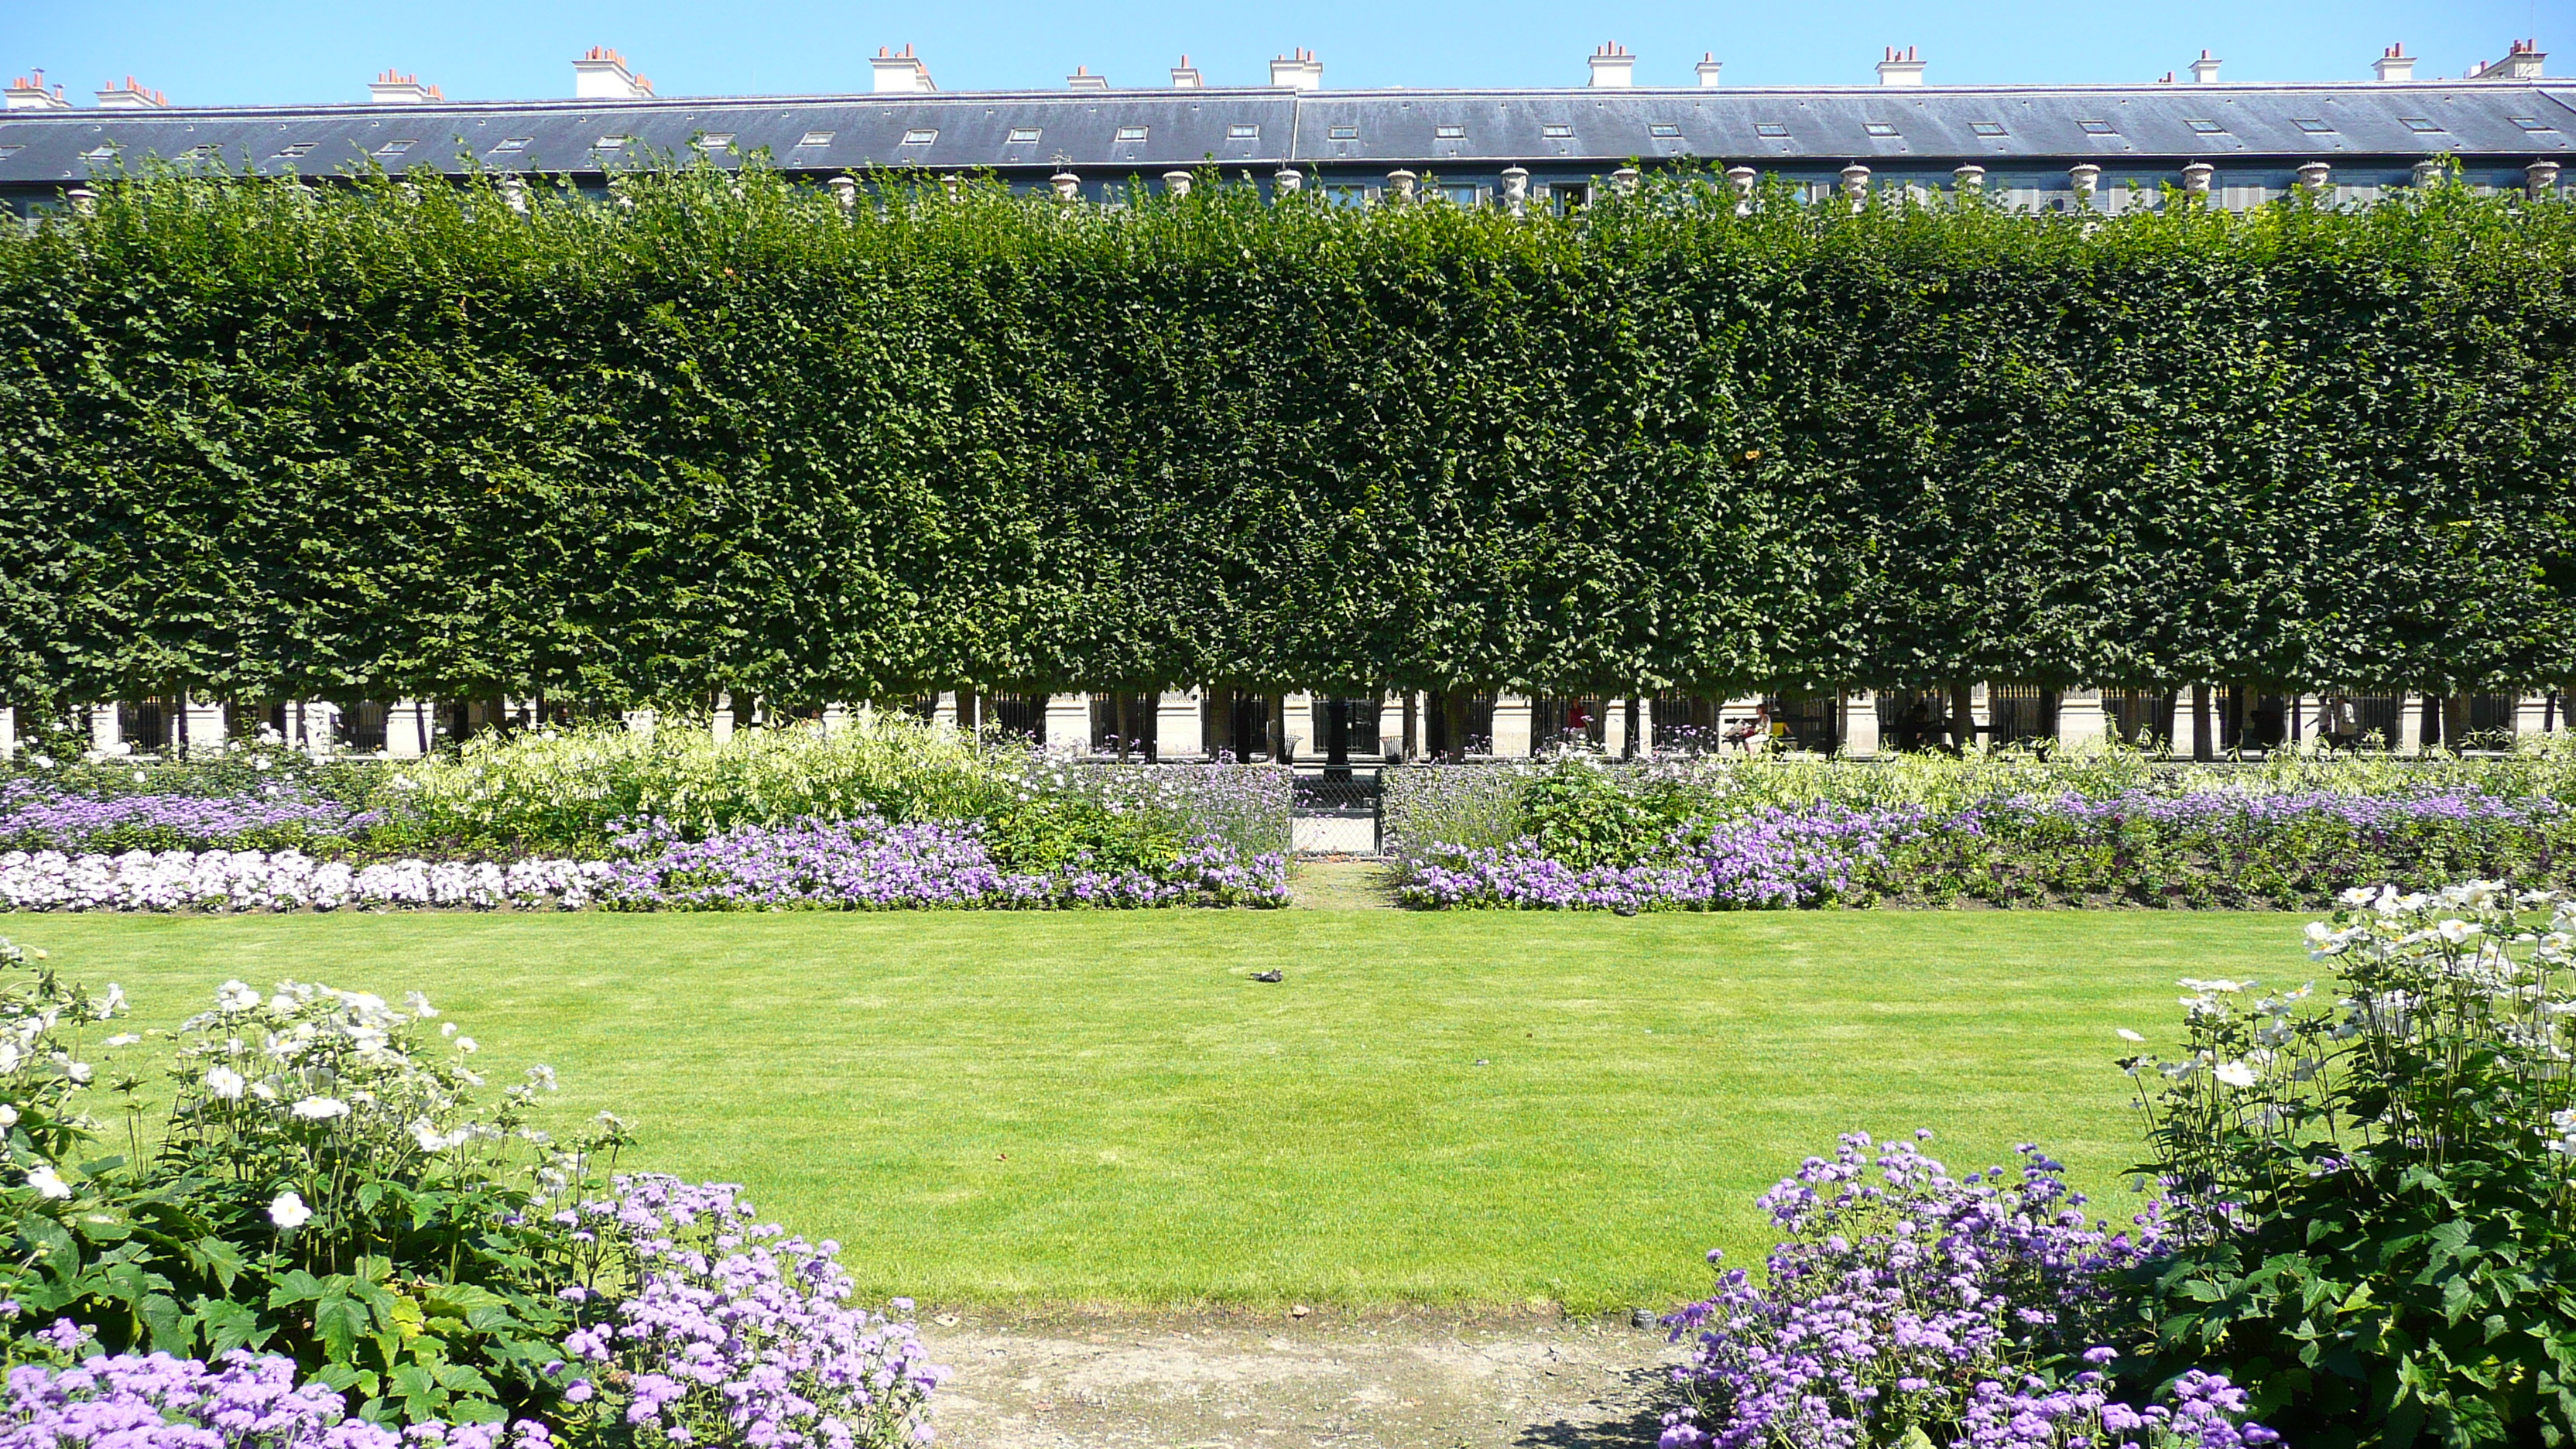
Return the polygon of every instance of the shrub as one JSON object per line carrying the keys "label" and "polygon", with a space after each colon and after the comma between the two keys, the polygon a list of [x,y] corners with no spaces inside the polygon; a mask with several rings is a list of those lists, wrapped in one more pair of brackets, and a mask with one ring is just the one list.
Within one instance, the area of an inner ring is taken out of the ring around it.
{"label": "shrub", "polygon": [[2219,1366],[2251,1392],[2260,1411],[2302,1446],[2407,1446],[2428,1435],[2448,1445],[2568,1443],[2576,1432],[2576,1073],[2575,903],[2479,881],[2425,894],[2353,890],[2331,920],[2308,927],[2314,955],[2339,967],[2339,1000],[2320,1000],[2308,988],[2256,996],[2253,982],[2188,980],[2186,1038],[2180,1055],[2131,1059],[2152,1126],[2149,1170],[2170,1184],[2180,1205],[2170,1258],[2143,1282],[2160,1341],[2144,1372],[2187,1361]]}
{"label": "shrub", "polygon": [[[299,1382],[294,1361],[276,1356],[260,1357],[236,1350],[213,1365],[169,1355],[91,1355],[74,1364],[22,1363],[9,1370],[0,1439],[15,1445],[110,1449],[221,1445],[225,1449],[401,1449],[408,1444],[456,1449],[544,1449],[552,1442],[544,1425],[527,1420],[513,1425],[427,1425],[408,1439],[386,1427],[348,1419],[342,1397],[325,1385]],[[72,1359],[78,1337],[57,1336],[57,1358]]]}
{"label": "shrub", "polygon": [[2174,1385],[2174,1407],[2132,1408],[2113,1396],[2101,1366],[2117,1358],[2131,1322],[2121,1294],[2123,1270],[2154,1259],[2161,1227],[2151,1212],[2126,1231],[2088,1220],[2057,1163],[2026,1145],[2017,1176],[1999,1167],[1956,1179],[1908,1140],[1880,1145],[1858,1132],[1842,1139],[1833,1158],[1811,1158],[1759,1201],[1788,1237],[1773,1248],[1762,1284],[1741,1269],[1721,1272],[1715,1297],[1671,1315],[1674,1339],[1694,1339],[1690,1362],[1675,1374],[1691,1401],[1666,1418],[1665,1449],[1971,1442],[1983,1446],[2145,1442],[2230,1446],[2271,1442],[2268,1430],[2235,1426],[2241,1398],[2225,1381],[2199,1376]]}

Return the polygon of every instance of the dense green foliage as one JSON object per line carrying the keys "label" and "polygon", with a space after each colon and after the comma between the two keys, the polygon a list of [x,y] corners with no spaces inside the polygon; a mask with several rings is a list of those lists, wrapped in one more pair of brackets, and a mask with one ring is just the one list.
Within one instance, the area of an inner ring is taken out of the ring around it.
{"label": "dense green foliage", "polygon": [[0,238],[0,695],[27,703],[185,688],[224,698],[501,695],[676,701],[730,688],[788,701],[875,698],[924,688],[1373,683],[1435,689],[2251,679],[2447,690],[2573,678],[2566,515],[2576,428],[2572,208],[2439,187],[2354,211],[2288,203],[2237,216],[2169,202],[2103,219],[1888,201],[1855,215],[1767,193],[1744,216],[1711,178],[1667,180],[1567,219],[1429,205],[1358,212],[1217,183],[1129,208],[1070,207],[988,185],[869,189],[847,214],[823,190],[703,168],[620,177],[616,205],[565,193],[514,211],[494,187],[366,177],[347,187],[151,175],[103,184],[94,211]]}

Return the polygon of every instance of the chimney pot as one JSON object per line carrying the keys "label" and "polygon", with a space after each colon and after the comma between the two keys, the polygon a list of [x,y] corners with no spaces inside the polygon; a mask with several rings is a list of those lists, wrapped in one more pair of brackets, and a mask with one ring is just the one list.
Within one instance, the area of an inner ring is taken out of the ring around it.
{"label": "chimney pot", "polygon": [[1699,86],[1703,88],[1716,88],[1720,86],[1723,64],[1715,59],[1713,52],[1707,52],[1695,68]]}
{"label": "chimney pot", "polygon": [[915,54],[913,45],[908,42],[898,54],[881,45],[878,55],[871,59],[872,86],[874,93],[919,94],[935,92],[936,88],[926,64]]}
{"label": "chimney pot", "polygon": [[626,100],[646,98],[651,95],[650,83],[630,70],[624,57],[613,48],[594,46],[575,62],[576,99]]}
{"label": "chimney pot", "polygon": [[1066,78],[1069,89],[1088,91],[1104,91],[1110,89],[1110,84],[1105,75],[1094,75],[1088,72],[1086,66],[1078,65],[1076,72]]}
{"label": "chimney pot", "polygon": [[1322,89],[1323,66],[1310,49],[1294,49],[1290,55],[1275,57],[1270,64],[1270,84],[1274,87],[1281,87],[1304,91]]}
{"label": "chimney pot", "polygon": [[1203,79],[1200,72],[1192,66],[1188,56],[1185,54],[1181,56],[1179,64],[1170,72],[1172,84],[1175,88],[1185,88],[1192,89],[1203,88]]}
{"label": "chimney pot", "polygon": [[2412,81],[2415,58],[2405,55],[2402,43],[2391,44],[2374,63],[2375,78],[2383,84]]}
{"label": "chimney pot", "polygon": [[62,85],[58,84],[48,89],[45,82],[43,69],[38,68],[29,75],[16,78],[5,91],[6,109],[70,109],[70,103],[64,98]]}
{"label": "chimney pot", "polygon": [[1885,58],[1876,65],[1880,84],[1884,86],[1920,86],[1924,84],[1926,63],[1920,60],[1915,47],[1909,46],[1901,53],[1892,45],[1885,50]]}

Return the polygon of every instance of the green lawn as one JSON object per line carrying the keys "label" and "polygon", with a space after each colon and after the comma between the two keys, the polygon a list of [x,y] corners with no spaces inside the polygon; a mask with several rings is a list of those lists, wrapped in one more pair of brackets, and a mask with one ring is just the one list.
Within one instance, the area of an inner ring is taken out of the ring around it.
{"label": "green lawn", "polygon": [[[760,1206],[802,1232],[838,1238],[864,1286],[934,1302],[1046,1301],[1665,1304],[1705,1287],[1707,1247],[1756,1258],[1769,1240],[1750,1199],[1841,1131],[1934,1128],[1954,1168],[2001,1160],[2015,1140],[2039,1140],[2104,1189],[2136,1150],[2114,1026],[2175,1038],[2177,975],[2306,979],[2296,916],[2158,913],[1856,913],[1645,916],[1295,911],[1270,913],[165,917],[6,917],[0,928],[84,979],[122,982],[143,1025],[172,1025],[232,975],[264,986],[289,975],[389,995],[417,986],[479,1039],[496,1069],[543,1060],[564,1074],[564,1119],[612,1106],[642,1129],[640,1165],[749,1183]],[[1283,985],[1245,979],[1276,965]]]}

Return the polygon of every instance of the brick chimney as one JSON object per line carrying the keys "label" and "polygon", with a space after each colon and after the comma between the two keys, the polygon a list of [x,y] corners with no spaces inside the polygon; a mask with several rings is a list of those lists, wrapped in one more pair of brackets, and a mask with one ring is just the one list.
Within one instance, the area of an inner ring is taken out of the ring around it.
{"label": "brick chimney", "polygon": [[1927,63],[1919,58],[1915,47],[1907,46],[1901,54],[1894,46],[1886,47],[1884,58],[1877,66],[1880,84],[1884,86],[1923,86]]}
{"label": "brick chimney", "polygon": [[2196,84],[2213,84],[2218,81],[2221,63],[2209,50],[2204,49],[2198,58],[2190,64],[2189,69]]}
{"label": "brick chimney", "polygon": [[370,83],[370,102],[374,104],[419,104],[444,99],[438,88],[421,84],[415,75],[398,73],[390,67]]}
{"label": "brick chimney", "polygon": [[577,99],[625,100],[651,98],[652,90],[649,81],[631,71],[620,53],[611,48],[595,46],[574,62]]}
{"label": "brick chimney", "polygon": [[143,110],[167,108],[169,102],[161,92],[142,88],[130,74],[120,86],[112,84],[96,92],[100,108],[112,110]]}
{"label": "brick chimney", "polygon": [[1703,60],[1694,66],[1700,88],[1716,88],[1720,86],[1723,67],[1723,63],[1716,61],[1713,52],[1704,53]]}
{"label": "brick chimney", "polygon": [[1275,57],[1270,64],[1270,84],[1274,87],[1284,87],[1297,90],[1320,90],[1322,86],[1323,67],[1312,50],[1298,49],[1287,56]]}
{"label": "brick chimney", "polygon": [[36,69],[31,75],[16,78],[5,91],[7,109],[70,109],[72,104],[64,97],[62,84],[47,88],[42,69]]}
{"label": "brick chimney", "polygon": [[908,43],[899,54],[882,45],[871,61],[874,93],[927,94],[936,90],[925,62],[915,55],[913,46]]}
{"label": "brick chimney", "polygon": [[1185,53],[1180,59],[1180,63],[1170,71],[1173,88],[1196,89],[1205,88],[1201,72],[1192,66],[1188,57]]}
{"label": "brick chimney", "polygon": [[2382,83],[2407,82],[2412,80],[2415,58],[2404,54],[2402,42],[2390,45],[2374,63],[2375,78]]}
{"label": "brick chimney", "polygon": [[1635,57],[1616,42],[1606,42],[1589,57],[1589,87],[1632,87]]}
{"label": "brick chimney", "polygon": [[2465,78],[2479,80],[2527,81],[2543,79],[2546,53],[2538,50],[2536,40],[2526,39],[2512,42],[2506,55],[2498,61],[2479,64]]}
{"label": "brick chimney", "polygon": [[1106,76],[1089,73],[1087,67],[1078,65],[1076,72],[1066,78],[1068,88],[1079,91],[1105,91],[1111,88]]}

